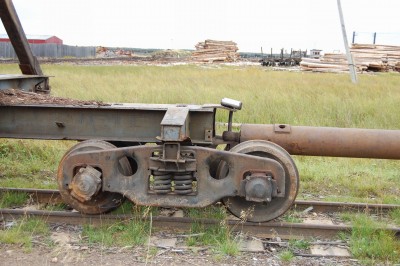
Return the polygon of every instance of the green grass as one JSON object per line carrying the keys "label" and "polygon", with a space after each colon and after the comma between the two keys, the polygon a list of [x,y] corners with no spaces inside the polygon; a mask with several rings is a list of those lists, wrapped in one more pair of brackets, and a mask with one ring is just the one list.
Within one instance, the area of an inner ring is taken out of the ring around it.
{"label": "green grass", "polygon": [[400,186],[398,185],[400,180],[399,161],[382,160],[372,159],[338,158],[320,157],[304,157],[296,156],[295,160],[299,169],[301,184],[301,192],[305,194],[321,195],[327,198],[324,200],[376,203],[391,203],[400,204],[400,198],[396,195],[400,195]]}
{"label": "green grass", "polygon": [[[53,95],[57,96],[91,100],[101,100],[110,102],[171,103],[217,103],[224,97],[236,98],[243,101],[243,109],[234,116],[235,122],[252,123],[288,123],[296,125],[354,127],[399,129],[400,125],[398,111],[400,77],[396,72],[376,75],[360,75],[359,84],[355,85],[350,82],[348,75],[282,72],[269,71],[261,67],[228,67],[210,68],[189,65],[168,67],[150,66],[85,66],[63,65],[43,65],[42,68],[47,75],[54,76],[51,81]],[[19,72],[17,66],[2,64],[0,68],[1,73]]]}
{"label": "green grass", "polygon": [[[234,67],[220,66],[211,68],[191,65],[167,67],[151,66],[86,66],[64,65],[42,65],[44,72],[51,76],[52,95],[87,100],[93,99],[110,102],[161,103],[217,103],[225,96],[243,101],[243,109],[234,115],[234,122],[247,123],[288,123],[294,125],[400,129],[400,114],[397,109],[400,98],[400,75],[395,73],[386,73],[375,75],[361,75],[359,84],[355,85],[350,82],[348,75],[282,72],[269,71],[261,67]],[[296,156],[295,160],[300,171],[301,182],[299,198],[323,195],[329,200],[344,201],[357,201],[379,203],[399,203],[400,161],[309,157]],[[34,187],[49,188],[56,187],[54,179],[59,160],[63,154],[73,143],[65,141],[50,141],[6,140],[2,139],[0,145],[0,186]],[[19,73],[17,64],[0,64],[0,73]],[[219,111],[216,120],[223,122],[227,120],[227,112]]]}
{"label": "green grass", "polygon": [[293,260],[294,259],[294,255],[292,251],[288,250],[286,250],[284,251],[279,254],[279,258],[284,262],[289,262]]}
{"label": "green grass", "polygon": [[302,213],[294,210],[288,210],[282,217],[282,218],[285,222],[294,223],[301,223],[303,220],[301,216],[302,216]]}
{"label": "green grass", "polygon": [[27,194],[26,193],[12,192],[7,191],[9,192],[0,193],[0,208],[8,208],[17,206],[21,206],[25,205],[28,201],[29,198]]}
{"label": "green grass", "polygon": [[0,186],[9,187],[43,188],[56,188],[55,178],[59,162],[66,151],[74,142],[68,141],[56,141],[24,140],[0,139]]}
{"label": "green grass", "polygon": [[221,220],[226,219],[227,215],[226,211],[225,206],[218,206],[212,205],[214,206],[209,206],[204,208],[198,209],[200,208],[190,208],[184,209],[185,216],[187,216],[191,218],[205,218]]}
{"label": "green grass", "polygon": [[391,233],[381,229],[385,227],[386,223],[376,221],[364,214],[348,214],[341,217],[351,221],[352,225],[352,230],[349,243],[350,245],[350,250],[353,256],[369,264],[373,265],[379,262],[386,262],[390,264],[400,263],[400,243],[396,237]]}
{"label": "green grass", "polygon": [[68,209],[69,207],[69,206],[63,203],[59,203],[61,204],[48,204],[45,206],[45,210],[52,211],[64,211]]}
{"label": "green grass", "polygon": [[103,246],[135,246],[144,244],[147,239],[149,232],[149,222],[137,220],[132,220],[126,223],[120,223],[109,225],[104,225],[97,227],[90,225],[85,225],[83,229],[82,235],[87,238],[87,242],[91,245],[95,244],[99,244]]}
{"label": "green grass", "polygon": [[307,250],[310,246],[310,242],[304,239],[290,239],[289,242],[289,247],[292,248],[304,250]]}
{"label": "green grass", "polygon": [[113,214],[130,214],[134,212],[135,205],[134,207],[133,203],[128,200],[124,200],[126,201],[118,208],[112,211]]}
{"label": "green grass", "polygon": [[396,209],[390,212],[390,216],[397,226],[400,226],[400,209]]}
{"label": "green grass", "polygon": [[1,230],[0,233],[0,243],[13,244],[19,244],[23,245],[24,249],[28,252],[32,247],[32,241],[35,236],[44,236],[44,237],[48,236],[50,231],[48,226],[45,222],[40,219],[34,218],[28,218],[20,220],[17,224],[13,226],[9,229]]}
{"label": "green grass", "polygon": [[[359,75],[359,85],[351,84],[348,74],[326,74],[283,72],[274,72],[261,67],[235,67],[219,66],[214,68],[193,65],[166,67],[150,66],[84,66],[62,65],[42,65],[45,74],[56,77],[51,79],[52,93],[55,96],[110,102],[157,103],[191,103],[195,104],[218,103],[224,96],[243,101],[243,109],[234,114],[234,123],[286,123],[294,125],[391,129],[400,129],[400,75],[396,73],[386,73],[374,75]],[[400,161],[310,157],[295,156],[295,160],[300,172],[300,187],[299,198],[318,198],[323,195],[323,200],[400,204]],[[0,186],[49,188],[57,186],[54,179],[59,161],[63,154],[74,143],[66,141],[41,141],[0,139]],[[218,216],[220,212],[210,211],[188,210],[190,216],[203,217]],[[0,73],[20,73],[17,65],[0,64]],[[209,236],[212,240],[197,238],[189,241],[197,242],[216,241],[218,235],[227,237],[224,233],[212,231]],[[227,122],[227,112],[219,111],[216,118],[217,122]],[[393,255],[378,256],[367,253],[361,256],[386,259]],[[398,224],[398,213],[394,213],[390,216]],[[356,246],[358,242],[352,242],[352,246]]]}
{"label": "green grass", "polygon": [[202,218],[215,219],[221,221],[218,226],[207,227],[200,222],[193,223],[190,233],[194,235],[186,239],[186,244],[189,246],[212,246],[214,251],[216,254],[234,256],[239,253],[239,242],[238,237],[234,235],[231,228],[227,226],[225,222],[227,218],[227,212],[224,206],[210,206],[202,209],[192,208],[184,209],[184,213],[191,218]]}
{"label": "green grass", "polygon": [[216,254],[235,256],[239,253],[239,242],[238,238],[234,236],[231,230],[224,222],[224,220],[222,220],[220,225],[213,226],[207,227],[203,224],[196,222],[192,224],[192,227],[190,232],[193,236],[188,237],[186,240],[186,244],[189,246],[210,246]]}
{"label": "green grass", "polygon": [[171,103],[217,103],[225,96],[243,101],[243,110],[234,115],[236,122],[251,123],[288,123],[302,125],[379,128],[400,128],[399,115],[392,115],[398,110],[400,77],[395,74],[372,76],[362,76],[358,87],[350,82],[347,75],[275,72],[256,67],[239,68],[235,67],[222,67],[218,69],[211,69],[194,66],[159,67],[155,66],[102,66],[94,67],[58,66],[44,66],[44,71],[50,75],[57,76],[52,81],[54,95],[65,97],[71,97],[85,99],[93,99],[116,102]]}
{"label": "green grass", "polygon": [[149,217],[149,215],[155,216],[157,212],[156,208],[143,206],[137,206],[126,200],[121,207],[113,212],[113,214],[133,214],[134,218],[128,221],[114,224],[106,224],[99,226],[85,225],[83,229],[83,236],[87,237],[88,244],[99,244],[105,246],[135,246],[144,244],[150,233],[150,222],[140,219],[143,217]]}

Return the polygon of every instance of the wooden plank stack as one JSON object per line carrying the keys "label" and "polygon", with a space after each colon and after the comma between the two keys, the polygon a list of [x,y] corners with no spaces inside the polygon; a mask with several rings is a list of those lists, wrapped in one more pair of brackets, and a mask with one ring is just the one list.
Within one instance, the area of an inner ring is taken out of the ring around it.
{"label": "wooden plank stack", "polygon": [[235,62],[239,57],[237,43],[230,41],[225,41],[209,40],[209,39],[195,45],[197,51],[193,51],[191,55],[191,61],[198,62],[210,62],[208,63],[217,62]]}
{"label": "wooden plank stack", "polygon": [[396,64],[400,62],[400,46],[379,45],[361,44],[353,44],[351,50],[354,57],[360,61],[369,64],[368,67],[372,69],[374,68],[378,68],[377,72],[381,70],[379,69],[383,64],[387,68],[383,68],[382,71],[395,70]]}
{"label": "wooden plank stack", "polygon": [[[358,72],[369,71],[379,72],[394,71],[400,71],[400,46],[379,45],[363,44],[353,44],[350,50],[351,52]],[[303,58],[300,64],[301,69],[305,71],[322,72],[347,72],[349,71],[347,59],[345,54],[326,53],[324,56],[319,59]]]}

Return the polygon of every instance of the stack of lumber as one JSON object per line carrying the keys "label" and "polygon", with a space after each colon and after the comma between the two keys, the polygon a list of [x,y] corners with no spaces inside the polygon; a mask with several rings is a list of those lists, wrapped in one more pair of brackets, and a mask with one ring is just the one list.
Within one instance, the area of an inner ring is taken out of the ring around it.
{"label": "stack of lumber", "polygon": [[[344,54],[325,54],[324,56],[318,59],[308,58],[302,58],[302,62],[301,60],[300,65],[301,70],[305,71],[320,72],[338,72],[336,73],[348,72],[349,70],[346,57]],[[359,69],[358,68],[357,66],[357,71],[363,71]]]}
{"label": "stack of lumber", "polygon": [[192,52],[191,56],[191,60],[197,62],[235,62],[239,57],[237,44],[235,42],[229,41],[205,40],[204,42],[200,42],[195,45],[196,51]]}
{"label": "stack of lumber", "polygon": [[377,71],[381,71],[380,67],[385,66],[382,71],[392,70],[396,70],[395,69],[396,64],[400,62],[400,46],[379,45],[361,44],[352,44],[351,52],[356,59],[364,64],[368,64],[368,68],[372,70],[377,67]]}
{"label": "stack of lumber", "polygon": [[[350,50],[357,70],[359,72],[367,71],[384,72],[391,70],[395,71],[399,71],[400,61],[400,46],[377,45],[363,44],[353,44]],[[319,59],[303,58],[300,64],[302,70],[306,71],[321,72],[348,72],[349,70],[347,58],[345,54],[340,54],[328,53]]]}

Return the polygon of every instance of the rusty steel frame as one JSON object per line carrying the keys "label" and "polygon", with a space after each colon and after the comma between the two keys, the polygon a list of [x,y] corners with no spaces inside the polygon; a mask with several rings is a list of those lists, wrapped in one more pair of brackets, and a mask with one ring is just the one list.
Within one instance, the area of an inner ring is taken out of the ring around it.
{"label": "rusty steel frame", "polygon": [[[122,141],[142,143],[151,143],[162,142],[157,137],[161,135],[160,124],[168,109],[177,105],[161,104],[113,104],[108,106],[48,105],[18,105],[0,106],[0,137],[7,138],[18,138],[60,140],[78,140],[99,139],[109,141]],[[192,143],[200,145],[211,145],[215,134],[214,123],[215,109],[196,105],[186,105],[189,110],[188,116],[190,136]]]}

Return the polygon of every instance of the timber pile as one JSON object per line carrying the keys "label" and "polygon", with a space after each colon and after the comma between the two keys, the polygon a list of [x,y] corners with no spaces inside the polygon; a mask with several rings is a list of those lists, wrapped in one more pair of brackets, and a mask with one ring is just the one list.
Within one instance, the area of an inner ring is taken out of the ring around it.
{"label": "timber pile", "polygon": [[104,47],[100,46],[96,48],[96,57],[102,57],[100,58],[107,57],[129,57],[133,56],[133,52],[128,50],[118,49],[111,49]]}
{"label": "timber pile", "polygon": [[[368,71],[381,72],[385,72],[390,70],[395,71],[400,71],[400,46],[377,45],[363,44],[353,44],[350,50],[358,72]],[[345,54],[340,54],[328,53],[319,59],[303,58],[300,64],[302,70],[306,71],[321,72],[347,72],[349,71],[347,59]]]}
{"label": "timber pile", "polygon": [[229,41],[204,40],[204,42],[200,42],[195,45],[196,51],[192,52],[191,56],[191,60],[195,62],[235,62],[239,57],[237,44],[235,42]]}

